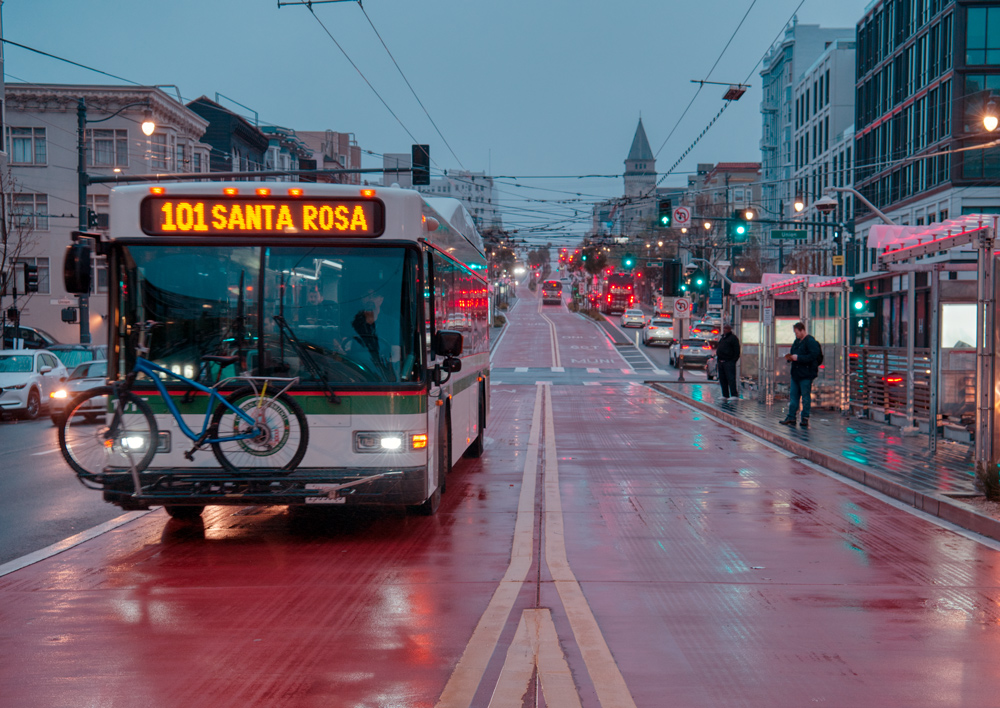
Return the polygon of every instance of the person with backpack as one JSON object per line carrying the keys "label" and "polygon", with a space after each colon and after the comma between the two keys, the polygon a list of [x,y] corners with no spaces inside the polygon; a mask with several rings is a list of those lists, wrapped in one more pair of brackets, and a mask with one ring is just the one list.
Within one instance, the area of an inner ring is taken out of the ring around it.
{"label": "person with backpack", "polygon": [[823,362],[823,355],[821,347],[815,338],[807,334],[805,324],[800,321],[793,326],[795,337],[790,353],[785,355],[786,361],[791,363],[791,381],[789,406],[787,416],[779,422],[784,425],[795,426],[801,398],[801,410],[800,427],[808,429],[811,409],[811,388],[813,380],[818,376],[819,367]]}

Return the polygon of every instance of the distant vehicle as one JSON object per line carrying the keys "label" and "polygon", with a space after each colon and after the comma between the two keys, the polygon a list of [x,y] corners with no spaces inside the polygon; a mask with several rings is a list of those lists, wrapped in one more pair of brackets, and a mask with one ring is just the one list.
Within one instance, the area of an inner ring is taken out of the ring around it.
{"label": "distant vehicle", "polygon": [[691,336],[703,339],[714,339],[719,337],[721,332],[721,326],[707,323],[703,321],[691,328],[690,332]]}
{"label": "distant vehicle", "polygon": [[621,327],[643,327],[645,322],[645,316],[641,309],[626,309],[621,318]]}
{"label": "distant vehicle", "polygon": [[50,393],[63,383],[68,376],[67,369],[54,354],[44,349],[22,350],[0,350],[0,411],[17,413],[28,419],[37,419],[43,405],[48,402]]}
{"label": "distant vehicle", "polygon": [[[49,413],[53,424],[59,425],[67,403],[81,392],[105,385],[107,378],[107,360],[95,360],[80,364],[71,371],[68,378],[63,385],[57,388],[49,394]],[[88,399],[87,406],[77,409],[87,422],[94,422],[107,411],[107,396]]]}
{"label": "distant vehicle", "polygon": [[547,280],[542,282],[542,301],[543,305],[552,304],[558,305],[562,303],[562,295],[563,287],[561,282],[557,280]]}
{"label": "distant vehicle", "polygon": [[664,345],[672,345],[674,341],[674,332],[672,319],[663,317],[653,316],[647,322],[643,330],[642,341],[645,346]]}
{"label": "distant vehicle", "polygon": [[70,371],[82,363],[98,360],[107,360],[107,346],[102,344],[53,344],[46,348],[58,357]]}
{"label": "distant vehicle", "polygon": [[[53,344],[59,343],[52,335],[40,329],[31,327],[21,326],[17,329],[16,338],[23,340],[23,349],[38,349],[47,348]],[[15,330],[14,326],[8,325],[3,328],[3,349],[14,349]]]}
{"label": "distant vehicle", "polygon": [[671,346],[669,359],[670,365],[680,369],[682,357],[684,367],[695,366],[707,366],[708,360],[714,356],[714,348],[711,342],[705,339],[691,338],[677,341]]}
{"label": "distant vehicle", "polygon": [[600,309],[603,314],[613,314],[622,313],[627,309],[633,307],[636,301],[634,289],[634,281],[633,276],[627,273],[611,273],[603,280],[601,290]]}

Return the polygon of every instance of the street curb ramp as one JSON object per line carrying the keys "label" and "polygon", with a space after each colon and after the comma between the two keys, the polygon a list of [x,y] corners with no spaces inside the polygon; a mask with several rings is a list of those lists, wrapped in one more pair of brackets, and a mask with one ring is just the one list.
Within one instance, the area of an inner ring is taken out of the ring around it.
{"label": "street curb ramp", "polygon": [[866,468],[849,462],[825,451],[814,449],[803,443],[789,438],[777,432],[759,426],[709,404],[688,397],[658,382],[646,381],[647,385],[669,397],[700,410],[761,438],[794,454],[798,457],[812,462],[931,515],[994,540],[1000,541],[1000,520],[981,514],[972,507],[943,494],[917,491]]}

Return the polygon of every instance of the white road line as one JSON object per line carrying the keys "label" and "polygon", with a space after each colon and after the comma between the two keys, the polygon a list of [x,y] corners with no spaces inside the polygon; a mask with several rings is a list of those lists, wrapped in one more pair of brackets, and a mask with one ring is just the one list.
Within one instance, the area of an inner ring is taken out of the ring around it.
{"label": "white road line", "polygon": [[546,705],[561,708],[579,708],[581,704],[572,675],[559,642],[550,611],[544,608],[525,610],[522,614],[513,640],[508,650],[500,677],[490,702],[490,707],[505,708],[522,704],[522,699],[529,688],[532,675],[536,667]]}
{"label": "white road line", "polygon": [[634,701],[577,580],[570,568],[566,554],[564,528],[559,487],[558,466],[551,393],[551,389],[545,389],[545,437],[544,460],[545,469],[543,505],[544,511],[544,543],[546,563],[565,610],[577,643],[597,693],[602,708],[635,708]]}
{"label": "white road line", "polygon": [[587,372],[590,373],[595,374],[599,374],[601,369],[597,368],[587,368]]}
{"label": "white road line", "polygon": [[516,372],[514,373],[527,373],[528,371],[528,367],[515,367],[514,371]]}
{"label": "white road line", "polygon": [[537,485],[539,442],[544,387],[540,386],[537,390],[516,517],[510,564],[479,621],[470,640],[436,704],[437,708],[466,708],[471,705],[494,650],[531,565],[534,532],[535,494]]}
{"label": "white road line", "polygon": [[563,373],[565,372],[565,368],[560,366],[556,367],[551,367],[551,371],[555,373]]}
{"label": "white road line", "polygon": [[0,566],[0,577],[46,559],[112,530],[152,512],[152,510],[129,512],[109,521],[82,532],[44,548],[6,563]]}

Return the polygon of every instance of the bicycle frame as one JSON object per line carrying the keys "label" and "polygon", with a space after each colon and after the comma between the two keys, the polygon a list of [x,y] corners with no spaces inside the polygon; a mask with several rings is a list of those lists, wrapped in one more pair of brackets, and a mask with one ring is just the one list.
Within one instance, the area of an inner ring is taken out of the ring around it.
{"label": "bicycle frame", "polygon": [[[201,444],[209,444],[236,441],[254,438],[257,434],[257,422],[246,413],[229,403],[215,388],[204,385],[173,372],[140,356],[136,360],[132,375],[143,373],[151,379],[183,433],[190,439]],[[210,395],[200,434],[192,431],[184,421],[166,386],[157,373],[161,373],[182,382],[199,391]],[[215,438],[205,438],[215,406],[216,400],[232,411],[252,427],[250,432],[238,435]],[[273,379],[257,377],[230,377],[216,384],[218,386],[232,380],[248,381],[256,389],[255,381],[278,381],[287,382],[286,386],[274,396],[279,395],[290,388],[299,379]]]}

